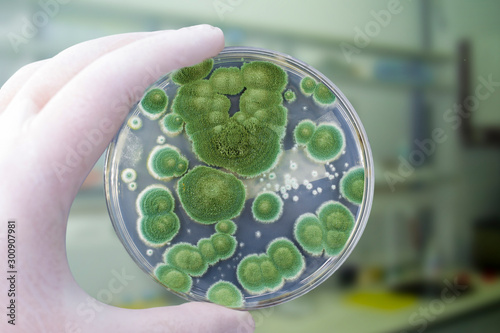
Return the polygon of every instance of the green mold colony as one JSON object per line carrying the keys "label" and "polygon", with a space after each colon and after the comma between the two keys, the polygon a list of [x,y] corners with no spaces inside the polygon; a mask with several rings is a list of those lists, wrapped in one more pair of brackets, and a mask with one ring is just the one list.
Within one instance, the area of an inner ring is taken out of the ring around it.
{"label": "green mold colony", "polygon": [[336,97],[331,90],[322,83],[319,83],[315,88],[313,94],[313,100],[316,102],[320,105],[329,105],[335,102]]}
{"label": "green mold colony", "polygon": [[233,221],[229,220],[224,220],[219,222],[218,222],[215,227],[215,230],[220,233],[224,233],[227,234],[232,235],[236,232],[237,228],[236,224]]}
{"label": "green mold colony", "polygon": [[340,182],[340,191],[343,197],[355,204],[361,204],[363,198],[364,190],[364,167],[356,167],[349,170],[342,178]]}
{"label": "green mold colony", "polygon": [[331,256],[338,255],[343,249],[349,238],[354,226],[355,220],[353,215],[345,206],[338,202],[332,201],[327,201],[319,207],[315,215],[311,213],[305,213],[297,218],[294,228],[294,235],[297,241],[306,252],[312,255],[321,255],[324,249],[327,255]]}
{"label": "green mold colony", "polygon": [[[283,106],[282,93],[288,81],[287,74],[279,66],[266,62],[255,61],[245,64],[241,67],[219,68],[214,71],[208,80],[197,75],[188,80],[176,81],[182,85],[178,90],[172,106],[174,113],[184,118],[186,133],[191,141],[194,152],[200,160],[212,166],[223,167],[244,177],[255,177],[273,168],[276,164],[282,152],[282,140],[285,134],[288,110]],[[231,102],[226,95],[235,95],[241,93],[239,104],[240,111],[229,117]]]}
{"label": "green mold colony", "polygon": [[137,177],[137,173],[134,169],[130,168],[127,168],[122,171],[121,176],[122,181],[126,183],[134,182],[135,181]]}
{"label": "green mold colony", "polygon": [[274,222],[280,218],[283,212],[283,202],[280,196],[273,192],[266,191],[258,195],[253,202],[252,207],[252,212],[254,219],[260,222],[266,223],[270,223]]}
{"label": "green mold colony", "polygon": [[305,77],[301,80],[300,84],[300,88],[303,94],[307,96],[311,95],[314,91],[316,87],[317,83],[316,82],[313,78],[309,77]]}
{"label": "green mold colony", "polygon": [[187,171],[189,162],[186,157],[184,157],[176,147],[167,144],[160,146],[156,146],[151,152],[148,157],[147,166],[149,173],[155,178],[159,180],[168,181],[174,177],[180,177]]}
{"label": "green mold colony", "polygon": [[157,267],[155,274],[159,281],[166,286],[173,290],[181,292],[188,292],[192,284],[192,277],[199,277],[205,274],[209,267],[222,260],[228,259],[235,253],[237,245],[236,238],[227,233],[217,232],[209,238],[203,238],[199,240],[196,246],[184,242],[176,244],[165,251],[164,256],[165,263]]}
{"label": "green mold colony", "polygon": [[174,198],[169,189],[161,185],[151,185],[142,191],[138,196],[136,203],[136,207],[139,217],[137,223],[137,227],[138,233],[142,241],[146,244],[153,247],[160,247],[168,243],[178,232],[180,228],[180,222],[178,217],[173,211],[175,204]]}
{"label": "green mold colony", "polygon": [[146,93],[141,100],[139,104],[141,110],[145,116],[152,120],[155,120],[161,117],[165,112],[167,108],[168,102],[168,97],[164,90],[159,88],[155,88],[146,92]]}
{"label": "green mold colony", "polygon": [[305,266],[304,258],[296,246],[289,240],[285,238],[277,238],[269,244],[266,253],[261,255],[253,254],[247,256],[242,259],[237,268],[237,277],[238,281],[246,291],[252,294],[261,294],[267,291],[275,291],[282,287],[286,279],[290,281],[298,278],[302,272]]}
{"label": "green mold colony", "polygon": [[336,125],[328,123],[322,123],[316,127],[315,131],[306,145],[306,155],[312,160],[318,163],[328,163],[338,158],[345,146],[345,139],[342,131]]}
{"label": "green mold colony", "polygon": [[218,281],[211,286],[207,291],[206,297],[210,301],[217,304],[228,307],[237,308],[243,306],[243,296],[241,292],[233,283],[226,281]]}
{"label": "green mold colony", "polygon": [[307,144],[310,140],[314,133],[316,129],[316,124],[312,121],[307,119],[299,122],[295,128],[293,133],[294,135],[294,139],[297,144],[303,146]]}
{"label": "green mold colony", "polygon": [[177,192],[182,206],[188,215],[195,221],[204,224],[212,224],[218,221],[229,219],[236,217],[240,214],[244,207],[246,192],[245,188],[241,180],[237,179],[234,175],[204,166],[197,166],[191,170],[177,182]]}
{"label": "green mold colony", "polygon": [[285,91],[284,95],[284,99],[289,103],[293,103],[296,99],[297,98],[295,92],[290,89],[289,89]]}
{"label": "green mold colony", "polygon": [[137,116],[133,116],[129,118],[127,122],[128,127],[133,130],[137,130],[141,128],[142,126],[142,119]]}
{"label": "green mold colony", "polygon": [[178,115],[173,113],[170,113],[160,120],[160,127],[162,131],[163,132],[167,135],[171,137],[172,137],[176,136],[182,132],[184,124],[184,121],[181,116]]}
{"label": "green mold colony", "polygon": [[205,78],[210,72],[212,69],[214,60],[210,58],[205,60],[202,62],[193,66],[187,67],[182,68],[174,72],[171,77],[172,81],[179,85],[183,85],[197,80]]}

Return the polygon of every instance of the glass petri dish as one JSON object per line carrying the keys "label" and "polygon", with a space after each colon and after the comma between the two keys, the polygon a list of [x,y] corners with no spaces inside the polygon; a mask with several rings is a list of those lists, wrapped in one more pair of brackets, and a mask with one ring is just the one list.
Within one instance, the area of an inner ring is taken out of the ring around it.
{"label": "glass petri dish", "polygon": [[367,222],[373,198],[374,174],[371,152],[365,131],[351,104],[331,81],[312,67],[285,54],[251,47],[226,47],[219,55],[197,66],[166,74],[148,89],[141,100],[130,111],[128,118],[108,148],[105,165],[105,191],[108,209],[114,229],[127,251],[140,268],[170,291],[189,301],[207,301],[238,309],[251,310],[280,304],[304,294],[321,284],[340,267],[352,251],[360,238]]}

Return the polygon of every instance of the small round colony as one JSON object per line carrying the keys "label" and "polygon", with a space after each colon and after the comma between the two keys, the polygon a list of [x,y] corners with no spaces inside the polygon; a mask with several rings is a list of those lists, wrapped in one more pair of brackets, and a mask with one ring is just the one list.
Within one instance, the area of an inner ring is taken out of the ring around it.
{"label": "small round colony", "polygon": [[215,70],[212,74],[209,80],[212,85],[217,93],[221,94],[234,95],[238,94],[242,91],[244,87],[243,82],[243,78],[240,69],[236,67],[222,67]]}
{"label": "small round colony", "polygon": [[226,281],[221,280],[213,284],[207,291],[206,298],[210,301],[217,304],[228,307],[235,308],[241,307],[243,304],[243,296],[241,292],[233,283]]}
{"label": "small round colony", "polygon": [[176,268],[169,265],[159,265],[155,270],[155,275],[160,282],[167,287],[177,292],[186,293],[191,289],[192,283],[192,278],[187,274],[183,272]]}
{"label": "small round colony", "polygon": [[232,256],[236,250],[237,244],[235,237],[224,233],[216,233],[210,237],[212,244],[217,255],[219,260],[224,260]]}
{"label": "small round colony", "polygon": [[146,93],[141,100],[139,104],[141,110],[145,116],[152,120],[155,120],[161,117],[164,112],[166,111],[168,103],[168,97],[164,90],[160,88],[155,88],[146,92]]}
{"label": "small round colony", "polygon": [[174,198],[169,189],[161,185],[151,185],[146,188],[138,195],[136,203],[136,209],[139,216],[137,224],[137,231],[142,241],[149,246],[158,247],[162,246],[169,242],[178,232],[180,228],[180,222],[177,215],[173,211],[175,205]]}
{"label": "small round colony", "polygon": [[130,168],[127,168],[122,171],[121,176],[122,181],[126,183],[134,182],[135,181],[137,177],[137,173],[134,169]]}
{"label": "small round colony", "polygon": [[254,219],[260,222],[266,223],[270,223],[274,222],[280,218],[283,212],[283,202],[280,196],[273,192],[266,191],[258,195],[253,202],[252,207],[252,212]]}
{"label": "small round colony", "polygon": [[325,163],[330,162],[338,158],[345,146],[345,141],[343,133],[336,125],[328,123],[322,123],[317,127],[309,141],[307,143],[306,149],[307,155],[310,159],[318,163]]}
{"label": "small round colony", "polygon": [[297,241],[304,250],[308,253],[312,255],[319,255],[323,252],[324,246],[323,242],[325,233],[325,231],[322,225],[316,215],[311,213],[305,213],[297,218],[294,228],[294,235]]}
{"label": "small round colony", "polygon": [[180,222],[178,216],[172,212],[162,214],[142,217],[139,222],[139,234],[145,243],[155,246],[161,246],[173,238],[178,232],[180,228]]}
{"label": "small round colony", "polygon": [[312,121],[308,119],[299,122],[295,128],[293,133],[294,135],[295,142],[299,145],[306,145],[310,140],[314,133],[316,128],[316,124]]}
{"label": "small round colony", "polygon": [[234,175],[226,173],[222,171],[203,166],[197,166],[191,170],[178,181],[177,187],[177,191],[182,206],[188,215],[195,221],[204,224],[212,224],[218,221],[234,218],[240,214],[244,206],[246,194],[245,188],[241,180],[237,179]]}
{"label": "small round colony", "polygon": [[268,247],[267,252],[268,255],[277,268],[281,275],[283,277],[290,280],[296,279],[301,273],[305,267],[305,262],[303,256],[295,245],[289,240],[285,238],[278,238],[271,242]]}
{"label": "small round colony", "polygon": [[364,167],[354,167],[349,170],[342,178],[340,182],[340,191],[343,197],[355,204],[361,204],[363,198],[364,190]]}
{"label": "small round colony", "polygon": [[295,92],[290,89],[289,89],[285,91],[284,95],[284,99],[289,103],[291,103],[295,101],[296,100],[296,96]]}
{"label": "small round colony", "polygon": [[317,215],[326,233],[324,240],[325,253],[332,256],[339,254],[345,246],[346,243],[349,238],[355,223],[354,217],[347,207],[338,202],[332,201],[327,201],[320,206],[317,211]]}
{"label": "small round colony", "polygon": [[203,238],[198,241],[197,246],[200,253],[205,261],[210,265],[216,263],[220,259],[214,247],[210,238]]}
{"label": "small round colony", "polygon": [[167,144],[165,145],[154,147],[148,157],[147,166],[149,173],[155,178],[160,180],[167,181],[175,177],[179,177],[187,171],[188,165],[188,161],[180,152],[176,147]]}
{"label": "small round colony", "polygon": [[213,59],[210,58],[205,60],[202,62],[193,66],[187,67],[182,68],[174,72],[171,77],[174,82],[179,85],[183,85],[197,80],[205,78],[210,72],[213,66]]}
{"label": "small round colony", "polygon": [[167,135],[172,137],[177,135],[181,133],[183,129],[184,121],[180,115],[174,113],[170,113],[160,120],[160,129]]}
{"label": "small round colony", "polygon": [[[237,268],[237,277],[238,281],[243,288],[252,294],[259,294],[265,292],[267,288],[263,277],[260,262],[261,264],[260,256],[255,254],[251,254],[243,258],[240,262]],[[282,280],[281,276],[277,273],[279,280]]]}
{"label": "small round colony", "polygon": [[233,221],[229,220],[224,220],[219,222],[218,222],[215,227],[215,230],[220,233],[224,233],[227,234],[232,235],[236,232],[237,228],[236,224]]}
{"label": "small round colony", "polygon": [[165,262],[192,276],[196,276],[195,277],[203,275],[208,269],[208,264],[203,258],[197,247],[187,243],[177,243],[165,252]]}
{"label": "small round colony", "polygon": [[309,77],[305,77],[301,80],[300,84],[300,88],[303,94],[307,96],[311,95],[314,91],[316,87],[316,82],[313,78]]}
{"label": "small round colony", "polygon": [[314,88],[313,98],[316,103],[320,105],[328,105],[333,104],[336,98],[332,91],[322,83],[320,83]]}
{"label": "small round colony", "polygon": [[127,122],[128,127],[133,130],[137,130],[141,128],[142,126],[142,121],[140,117],[136,116],[133,116],[129,118]]}

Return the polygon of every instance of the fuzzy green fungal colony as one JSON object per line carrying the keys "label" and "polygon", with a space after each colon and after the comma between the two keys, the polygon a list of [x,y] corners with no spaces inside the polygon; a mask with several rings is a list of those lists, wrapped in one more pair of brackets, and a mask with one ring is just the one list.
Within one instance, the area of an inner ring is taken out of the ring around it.
{"label": "fuzzy green fungal colony", "polygon": [[192,279],[189,275],[182,271],[172,266],[168,265],[159,265],[155,270],[155,275],[162,284],[177,292],[185,293],[189,292],[192,286]]}
{"label": "fuzzy green fungal colony", "polygon": [[305,77],[301,80],[300,84],[300,88],[303,94],[308,96],[312,94],[313,93],[315,89],[317,84],[315,80],[313,78],[309,77]]}
{"label": "fuzzy green fungal colony", "polygon": [[283,95],[283,96],[288,103],[294,103],[297,98],[297,97],[293,91],[294,90],[288,89]]}
{"label": "fuzzy green fungal colony", "polygon": [[318,163],[325,163],[330,162],[338,158],[345,146],[345,139],[342,130],[334,124],[328,123],[323,123],[317,126],[313,134],[306,144],[306,152],[308,157],[312,160]]}
{"label": "fuzzy green fungal colony", "polygon": [[258,195],[253,202],[252,207],[252,212],[254,219],[260,222],[266,223],[270,223],[274,222],[280,218],[283,212],[283,202],[280,196],[273,192],[267,191]]}
{"label": "fuzzy green fungal colony", "polygon": [[191,170],[178,181],[177,186],[177,191],[182,206],[186,212],[193,220],[203,224],[212,224],[218,221],[229,219],[236,217],[240,214],[244,206],[246,195],[246,191],[242,181],[238,179],[233,175],[219,170],[204,166],[197,166]]}
{"label": "fuzzy green fungal colony", "polygon": [[215,227],[215,230],[220,233],[224,233],[227,234],[232,235],[236,232],[237,228],[236,224],[233,221],[229,220],[224,220],[219,222],[218,222]]}
{"label": "fuzzy green fungal colony", "polygon": [[177,84],[182,85],[204,78],[209,74],[212,69],[213,65],[213,59],[207,59],[202,62],[193,66],[187,67],[182,68],[172,73],[172,80]]}
{"label": "fuzzy green fungal colony", "polygon": [[361,204],[363,198],[364,190],[364,167],[356,167],[349,170],[342,178],[340,182],[340,191],[343,197],[355,204]]}
{"label": "fuzzy green fungal colony", "polygon": [[134,182],[136,180],[137,176],[137,174],[135,170],[131,168],[127,168],[122,171],[121,176],[122,181],[126,183]]}
{"label": "fuzzy green fungal colony", "polygon": [[[186,133],[191,141],[194,152],[200,160],[211,166],[223,167],[245,177],[255,177],[273,168],[282,153],[282,140],[285,134],[288,110],[284,107],[282,93],[288,81],[287,74],[278,66],[268,62],[255,61],[243,65],[241,69],[234,67],[216,69],[207,80],[197,75],[177,83],[182,85],[178,90],[172,106],[173,112],[184,120]],[[227,96],[240,94],[239,99],[239,111],[230,117],[231,102]]]}
{"label": "fuzzy green fungal colony", "polygon": [[305,262],[304,258],[296,246],[289,240],[285,238],[277,238],[268,245],[267,252],[261,255],[253,254],[244,257],[240,262],[237,268],[237,278],[239,282],[245,290],[252,294],[261,294],[267,291],[275,291],[282,287],[286,279],[290,281],[298,278],[305,267]]}
{"label": "fuzzy green fungal colony", "polygon": [[133,130],[137,130],[141,128],[142,126],[142,121],[140,117],[136,116],[133,116],[129,118],[127,122],[128,127]]}
{"label": "fuzzy green fungal colony", "polygon": [[325,250],[326,255],[333,256],[339,254],[343,249],[349,238],[354,226],[355,221],[354,217],[347,207],[338,202],[332,201],[327,201],[320,206],[315,215],[311,213],[305,213],[297,218],[294,228],[294,235],[297,241],[306,252],[312,255],[320,255]]}
{"label": "fuzzy green fungal colony", "polygon": [[169,242],[178,232],[180,228],[180,222],[178,217],[173,211],[175,204],[174,198],[169,189],[161,185],[151,185],[143,190],[138,196],[136,203],[136,207],[139,217],[137,223],[137,227],[138,233],[142,241],[149,246],[158,247],[162,246]]}
{"label": "fuzzy green fungal colony", "polygon": [[321,105],[327,105],[332,104],[335,100],[336,98],[332,91],[325,85],[323,83],[319,83],[315,88],[313,93],[313,97],[314,101]]}
{"label": "fuzzy green fungal colony", "polygon": [[[215,264],[220,261],[230,258],[235,253],[237,245],[236,238],[227,233],[216,232],[209,238],[203,238],[199,240],[196,246],[183,242],[174,245],[165,251],[164,256],[165,263],[157,267],[155,274],[161,283],[173,290],[186,293],[191,289],[192,283],[192,277],[199,277],[205,274],[210,266]],[[221,295],[213,297],[223,297]]]}
{"label": "fuzzy green fungal colony", "polygon": [[306,145],[309,141],[313,135],[314,132],[316,128],[316,124],[312,121],[308,119],[299,122],[295,128],[293,133],[294,135],[295,142],[299,145]]}
{"label": "fuzzy green fungal colony", "polygon": [[206,297],[210,301],[217,304],[228,307],[237,308],[243,306],[243,296],[241,292],[233,283],[226,281],[221,280],[213,284],[207,291]]}
{"label": "fuzzy green fungal colony", "polygon": [[167,135],[172,137],[176,136],[182,132],[184,124],[184,120],[178,114],[170,113],[160,120],[160,127],[163,132]]}
{"label": "fuzzy green fungal colony", "polygon": [[160,88],[154,88],[147,91],[141,100],[139,104],[141,110],[145,116],[152,120],[155,120],[161,117],[165,112],[167,108],[168,102],[168,97],[164,90]]}
{"label": "fuzzy green fungal colony", "polygon": [[153,148],[148,157],[147,166],[149,173],[155,178],[160,180],[167,181],[173,178],[182,176],[188,170],[188,161],[186,157],[182,155],[176,147],[166,144],[167,145],[157,146]]}

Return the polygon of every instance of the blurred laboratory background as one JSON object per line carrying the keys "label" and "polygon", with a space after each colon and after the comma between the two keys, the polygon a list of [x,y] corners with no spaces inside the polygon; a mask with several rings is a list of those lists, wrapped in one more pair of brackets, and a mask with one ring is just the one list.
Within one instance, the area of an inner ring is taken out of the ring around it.
{"label": "blurred laboratory background", "polygon": [[[116,33],[170,29],[201,23],[208,23],[223,28],[227,44],[267,48],[288,54],[315,67],[339,87],[351,102],[365,127],[372,149],[375,166],[375,191],[372,211],[363,235],[353,253],[339,270],[319,287],[302,297],[278,306],[253,312],[257,332],[497,332],[500,325],[500,25],[500,2],[495,0],[377,0],[255,1],[245,0],[175,1],[163,0],[48,0],[16,1],[0,0],[0,84],[4,83],[17,69],[30,62],[51,57],[69,46],[87,40]],[[179,304],[184,301],[165,290],[137,267],[117,238],[108,216],[103,189],[103,161],[102,157],[83,184],[70,213],[67,237],[68,260],[76,280],[92,296],[119,307],[142,308]],[[118,292],[109,292],[109,283],[119,273],[129,277]]]}

